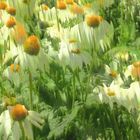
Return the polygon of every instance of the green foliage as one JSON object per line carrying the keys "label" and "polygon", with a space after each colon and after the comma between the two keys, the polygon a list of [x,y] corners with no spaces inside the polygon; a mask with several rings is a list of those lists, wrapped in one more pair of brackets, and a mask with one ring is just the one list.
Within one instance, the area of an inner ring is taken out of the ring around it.
{"label": "green foliage", "polygon": [[[94,0],[82,0],[78,3],[80,7],[87,3],[92,3],[92,9],[85,11],[84,15],[75,15],[63,21],[60,16],[56,17],[60,14],[60,10],[56,15],[56,8],[52,9],[56,5],[56,1],[48,0],[37,0],[35,9],[32,15],[24,17],[24,23],[28,36],[35,34],[39,38],[41,46],[39,55],[36,62],[35,58],[20,52],[20,48],[22,50],[23,44],[16,44],[12,40],[12,33],[6,30],[5,32],[8,37],[4,40],[0,38],[0,113],[7,109],[7,106],[12,106],[18,103],[23,104],[30,110],[34,110],[40,113],[45,122],[41,131],[33,127],[34,135],[34,140],[102,140],[106,139],[115,140],[137,140],[140,138],[139,121],[139,103],[139,98],[133,97],[134,92],[129,98],[127,91],[131,87],[131,83],[136,82],[132,74],[125,77],[125,72],[128,66],[137,60],[140,60],[140,28],[139,1],[114,0],[113,4],[107,3],[107,0],[101,5],[98,4],[99,1]],[[85,18],[89,13],[93,13],[103,16],[103,20],[98,27],[95,28],[87,26]],[[114,83],[124,90],[124,96],[121,95],[122,98],[127,98],[126,106],[125,107],[121,104],[123,100],[118,101],[111,97],[114,91],[110,90],[110,85]],[[21,65],[21,71],[17,72],[15,66],[13,71],[11,70],[10,65],[15,63]],[[49,11],[42,11],[40,7],[41,4],[46,4],[50,7]],[[134,105],[130,110],[126,108],[132,103],[130,98],[134,98]],[[88,55],[90,56],[87,65],[84,60]],[[104,89],[106,84],[107,92],[111,92],[111,96],[106,93]],[[2,29],[5,23],[0,23],[0,29]],[[66,14],[61,11],[61,15],[65,18]],[[107,65],[109,70],[106,73],[105,65]],[[41,17],[41,15],[46,15],[46,19]],[[1,133],[1,123],[0,126],[0,136],[4,134]],[[60,55],[64,55],[61,61],[60,60]],[[94,3],[98,6],[94,8]],[[136,70],[137,73],[139,77],[139,71]],[[135,91],[136,93],[139,89],[138,87]],[[68,9],[72,8],[69,4]],[[18,49],[18,53],[14,52]],[[47,62],[47,67],[44,66]],[[122,80],[120,83],[117,81]]]}

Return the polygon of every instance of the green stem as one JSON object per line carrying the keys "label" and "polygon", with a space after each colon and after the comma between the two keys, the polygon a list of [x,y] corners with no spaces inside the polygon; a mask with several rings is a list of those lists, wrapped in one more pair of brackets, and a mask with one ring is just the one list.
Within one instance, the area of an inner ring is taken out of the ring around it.
{"label": "green stem", "polygon": [[76,88],[75,83],[76,85],[75,81],[76,83],[75,79],[76,81],[75,77],[76,79],[75,75],[76,77],[75,72],[74,70],[73,75],[72,83],[73,87],[73,93],[72,102],[72,106],[73,108],[76,96]]}
{"label": "green stem", "polygon": [[15,7],[15,3],[14,0],[12,0],[13,7]]}
{"label": "green stem", "polygon": [[27,4],[27,6],[30,19],[31,18],[31,14],[30,7],[30,3]]}
{"label": "green stem", "polygon": [[30,107],[32,110],[33,106],[33,99],[32,88],[33,90],[32,81],[32,75],[30,71],[29,72],[29,82],[30,94]]}
{"label": "green stem", "polygon": [[105,108],[106,115],[107,114],[108,114],[110,121],[113,125],[113,129],[115,137],[115,140],[123,140],[121,133],[120,133],[118,125],[115,117],[114,110],[114,109],[109,110],[111,109],[109,108]]}
{"label": "green stem", "polygon": [[116,136],[116,139],[123,140],[121,133],[120,134],[119,128],[117,124],[116,118],[115,117],[114,110],[112,110],[112,119],[114,123],[114,132]]}
{"label": "green stem", "polygon": [[57,24],[58,31],[60,31],[60,27],[59,23],[58,12],[57,8],[55,7],[56,14]]}

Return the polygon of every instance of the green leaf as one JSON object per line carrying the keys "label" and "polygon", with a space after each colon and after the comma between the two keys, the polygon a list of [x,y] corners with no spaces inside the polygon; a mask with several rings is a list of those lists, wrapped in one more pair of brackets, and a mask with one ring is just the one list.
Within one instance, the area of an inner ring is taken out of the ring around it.
{"label": "green leaf", "polygon": [[50,120],[50,125],[52,125],[54,126],[51,126],[51,130],[48,136],[48,139],[51,139],[55,137],[56,138],[60,137],[69,126],[71,122],[75,119],[79,110],[81,106],[77,105],[72,109],[71,113],[66,115],[60,123],[58,119],[59,118]]}

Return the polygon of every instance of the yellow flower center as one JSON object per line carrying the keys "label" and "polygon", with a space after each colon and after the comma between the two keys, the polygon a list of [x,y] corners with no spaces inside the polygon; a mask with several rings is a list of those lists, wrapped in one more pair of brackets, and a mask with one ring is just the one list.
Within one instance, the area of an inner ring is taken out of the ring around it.
{"label": "yellow flower center", "polygon": [[21,23],[17,23],[12,34],[14,40],[18,43],[22,44],[25,40],[27,37],[26,29],[25,28]]}
{"label": "yellow flower center", "polygon": [[92,7],[92,3],[86,3],[84,6],[85,11],[87,9],[93,8]]}
{"label": "yellow flower center", "polygon": [[14,107],[13,105],[10,111],[10,114],[13,120],[18,121],[20,121],[24,119],[28,114],[28,112],[24,105],[18,104],[17,103]]}
{"label": "yellow flower center", "polygon": [[66,9],[66,2],[65,4],[64,0],[57,0],[57,8],[62,10]]}
{"label": "yellow flower center", "polygon": [[14,17],[11,17],[7,20],[6,25],[9,29],[10,28],[16,25],[16,21]]}
{"label": "yellow flower center", "polygon": [[45,12],[46,11],[50,8],[45,4],[42,4],[42,8]]}
{"label": "yellow flower center", "polygon": [[110,88],[108,88],[107,91],[107,95],[110,96],[115,96],[116,95],[114,90],[113,90]]}
{"label": "yellow flower center", "polygon": [[117,72],[113,70],[111,70],[109,74],[111,77],[116,78],[117,76]]}
{"label": "yellow flower center", "polygon": [[20,68],[21,67],[17,64],[11,64],[10,67],[11,72],[19,72]]}
{"label": "yellow flower center", "polygon": [[80,54],[81,52],[79,48],[73,48],[72,50],[71,48],[71,53],[76,54]]}
{"label": "yellow flower center", "polygon": [[66,4],[73,4],[74,2],[74,0],[66,0]]}
{"label": "yellow flower center", "polygon": [[6,2],[0,2],[0,10],[5,10],[7,6]]}
{"label": "yellow flower center", "polygon": [[38,37],[35,36],[35,35],[31,35],[33,36],[29,36],[25,41],[24,44],[24,51],[29,54],[32,55],[37,55],[39,53],[40,47],[40,43]]}
{"label": "yellow flower center", "polygon": [[86,22],[88,26],[92,27],[96,27],[102,22],[103,18],[101,16],[91,15],[87,15],[86,18]]}
{"label": "yellow flower center", "polygon": [[138,62],[134,62],[133,65],[135,67],[140,67],[140,61],[136,61]]}
{"label": "yellow flower center", "polygon": [[133,65],[132,69],[131,74],[132,72],[132,76],[139,80],[140,80],[140,62],[137,62],[133,63],[132,67]]}
{"label": "yellow flower center", "polygon": [[12,14],[10,15],[15,15],[16,13],[16,9],[13,7],[7,7],[6,9],[7,13]]}
{"label": "yellow flower center", "polygon": [[69,39],[69,43],[71,44],[72,43],[76,43],[78,41],[75,39]]}
{"label": "yellow flower center", "polygon": [[71,8],[71,12],[75,14],[83,14],[84,13],[84,9],[78,5],[79,4],[74,3]]}

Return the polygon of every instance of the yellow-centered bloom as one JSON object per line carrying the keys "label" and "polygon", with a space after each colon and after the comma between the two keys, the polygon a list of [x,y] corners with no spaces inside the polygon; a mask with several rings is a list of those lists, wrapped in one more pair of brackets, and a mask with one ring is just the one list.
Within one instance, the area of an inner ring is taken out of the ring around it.
{"label": "yellow-centered bloom", "polygon": [[84,13],[84,9],[78,5],[79,4],[74,3],[71,8],[72,13],[77,14],[83,14]]}
{"label": "yellow-centered bloom", "polygon": [[17,64],[11,64],[10,67],[11,72],[19,72],[20,68],[21,67]]}
{"label": "yellow-centered bloom", "polygon": [[87,25],[91,27],[95,27],[99,26],[100,22],[101,23],[103,19],[101,16],[93,15],[87,15],[86,17],[86,21]]}
{"label": "yellow-centered bloom", "polygon": [[57,8],[62,10],[66,9],[66,2],[65,4],[64,0],[57,0]]}
{"label": "yellow-centered bloom", "polygon": [[109,87],[108,87],[107,91],[107,95],[110,96],[115,96],[116,94],[114,90]]}
{"label": "yellow-centered bloom", "polygon": [[9,13],[11,15],[15,15],[16,13],[16,9],[13,7],[7,7],[6,9],[7,13]]}
{"label": "yellow-centered bloom", "polygon": [[76,54],[80,54],[80,52],[81,52],[79,48],[72,48],[71,51],[71,53]]}
{"label": "yellow-centered bloom", "polygon": [[69,43],[71,44],[72,43],[76,43],[78,41],[75,39],[69,39]]}
{"label": "yellow-centered bloom", "polygon": [[19,104],[15,104],[17,105],[11,107],[10,112],[10,114],[13,120],[18,121],[20,121],[24,119],[28,114],[28,112],[24,105]]}
{"label": "yellow-centered bloom", "polygon": [[132,66],[132,70],[131,73],[132,71],[132,76],[137,79],[140,79],[140,61],[136,61],[138,62],[134,62]]}
{"label": "yellow-centered bloom", "polygon": [[27,37],[27,33],[25,28],[21,23],[17,23],[15,27],[14,26],[14,31],[12,32],[12,36],[13,38],[16,42],[17,43],[21,44],[25,41]]}
{"label": "yellow-centered bloom", "polygon": [[74,0],[66,0],[66,4],[73,4],[74,2]]}
{"label": "yellow-centered bloom", "polygon": [[25,40],[24,45],[24,51],[28,54],[33,55],[37,55],[39,53],[40,47],[40,43],[38,37],[34,35],[33,35],[31,36],[30,36]]}
{"label": "yellow-centered bloom", "polygon": [[47,11],[49,8],[46,4],[42,4],[41,6],[43,10]]}
{"label": "yellow-centered bloom", "polygon": [[112,70],[111,70],[109,74],[111,77],[116,78],[118,74],[117,73],[116,71]]}
{"label": "yellow-centered bloom", "polygon": [[5,10],[7,6],[7,3],[2,1],[1,3],[0,1],[0,10]]}
{"label": "yellow-centered bloom", "polygon": [[10,16],[6,23],[6,26],[9,28],[11,28],[15,26],[16,25],[16,21],[14,17],[11,16],[11,18]]}

